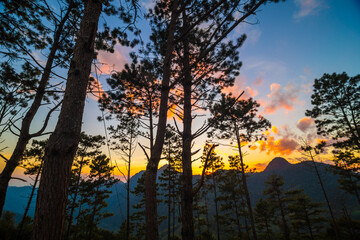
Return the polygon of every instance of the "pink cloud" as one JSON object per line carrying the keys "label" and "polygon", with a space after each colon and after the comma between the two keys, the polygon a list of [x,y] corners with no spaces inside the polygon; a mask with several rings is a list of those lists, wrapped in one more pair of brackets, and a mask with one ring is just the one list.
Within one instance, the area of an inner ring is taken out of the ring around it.
{"label": "pink cloud", "polygon": [[252,85],[257,86],[262,86],[264,83],[265,82],[263,78],[261,77],[263,76],[258,76],[252,83]]}
{"label": "pink cloud", "polygon": [[129,62],[127,57],[128,55],[129,49],[125,47],[117,46],[114,53],[104,52],[106,51],[100,51],[97,57],[97,58],[100,63],[96,64],[100,71],[100,74],[110,74],[114,71],[119,71],[124,68],[123,67],[125,64]]}
{"label": "pink cloud", "polygon": [[293,110],[295,105],[298,104],[304,104],[298,100],[299,92],[299,88],[296,86],[290,83],[285,87],[283,88],[280,84],[276,83],[272,83],[270,87],[270,92],[267,96],[270,100],[266,102],[263,102],[264,106],[264,112],[268,114],[271,114],[275,112],[280,109],[284,109],[288,111],[292,111]]}
{"label": "pink cloud", "polygon": [[307,16],[315,14],[321,9],[325,7],[322,1],[323,0],[295,0],[295,3],[299,9],[298,10],[293,16],[296,19],[302,18]]}

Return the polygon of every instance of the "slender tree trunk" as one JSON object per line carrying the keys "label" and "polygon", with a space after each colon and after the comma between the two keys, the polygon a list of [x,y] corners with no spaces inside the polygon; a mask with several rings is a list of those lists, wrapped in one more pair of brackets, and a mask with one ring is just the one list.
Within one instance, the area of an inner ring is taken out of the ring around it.
{"label": "slender tree trunk", "polygon": [[217,196],[216,183],[214,175],[216,173],[212,173],[213,186],[214,190],[214,195],[215,211],[216,216],[215,214],[215,216],[217,232],[217,239],[220,240],[220,229],[219,222],[218,205]]}
{"label": "slender tree trunk", "polygon": [[314,157],[312,154],[311,149],[309,152],[311,159],[312,162],[318,179],[320,185],[326,202],[331,218],[333,226],[334,226],[335,234],[336,239],[340,239],[339,230],[337,225],[335,219],[330,202],[326,193],[326,191],[324,185],[317,167],[315,162]]}
{"label": "slender tree trunk", "polygon": [[78,173],[76,183],[75,193],[74,196],[71,206],[69,219],[67,228],[65,238],[63,239],[67,240],[69,239],[71,228],[73,220],[73,215],[75,210],[75,206],[79,189],[79,184],[80,184],[82,168],[84,163],[83,164],[84,157],[81,158],[83,159],[81,159]]}
{"label": "slender tree trunk", "polygon": [[271,240],[271,235],[270,232],[271,234],[270,229],[270,225],[267,218],[265,218],[266,231],[266,235],[268,240]]}
{"label": "slender tree trunk", "polygon": [[305,214],[307,226],[309,231],[310,237],[312,240],[314,240],[313,231],[312,227],[311,226],[310,218],[309,217],[308,212],[305,206],[302,207],[304,207],[303,210]]}
{"label": "slender tree trunk", "polygon": [[127,213],[126,232],[126,239],[129,240],[130,238],[130,185],[131,177],[130,179],[131,173],[131,165],[132,147],[133,135],[131,130],[130,136],[130,140],[129,142],[130,144],[128,156],[128,166],[127,185]]}
{"label": "slender tree trunk", "polygon": [[169,148],[168,157],[168,176],[168,227],[168,240],[172,239],[171,238],[171,230],[170,232],[171,226],[171,195],[172,185],[171,180],[172,175],[170,171],[171,171],[170,150],[170,140],[168,143],[168,150]]}
{"label": "slender tree trunk", "polygon": [[[182,159],[183,170],[182,183],[182,239],[191,240],[195,239],[194,238],[193,205],[193,196],[191,152],[192,134],[191,130],[192,126],[192,106],[191,102],[192,88],[192,80],[190,64],[189,45],[187,38],[184,38],[183,43],[184,57],[183,62],[184,78],[182,83],[183,87],[184,95],[184,104],[183,127],[182,140],[183,144]],[[186,12],[184,9],[183,14],[183,31],[187,31],[188,28]]]}
{"label": "slender tree trunk", "polygon": [[276,194],[278,203],[280,211],[282,221],[284,236],[285,240],[290,240],[290,233],[288,225],[286,220],[284,207],[283,204],[283,203],[280,198],[280,193],[278,189],[276,192]]}
{"label": "slender tree trunk", "polygon": [[65,208],[71,168],[80,138],[80,134],[84,107],[91,66],[94,55],[94,43],[97,30],[97,25],[102,9],[102,2],[89,0],[85,2],[84,14],[80,24],[80,28],[69,70],[67,84],[62,107],[56,127],[47,144],[44,162],[44,167],[40,183],[34,220],[33,240],[62,240],[64,226]]}
{"label": "slender tree trunk", "polygon": [[54,60],[55,60],[57,49],[58,51],[60,38],[65,24],[68,19],[70,12],[72,8],[71,2],[66,13],[59,24],[58,28],[54,34],[53,44],[49,53],[46,64],[41,77],[38,88],[36,90],[35,98],[26,114],[24,116],[20,130],[20,134],[13,152],[9,160],[6,162],[5,166],[0,175],[0,216],[1,216],[6,197],[7,188],[12,175],[16,167],[18,166],[24,152],[27,144],[32,137],[33,137],[30,133],[30,126],[34,117],[41,105],[42,100],[45,94],[45,89],[49,80]]}
{"label": "slender tree trunk", "polygon": [[174,239],[175,235],[175,228],[176,212],[176,203],[175,188],[175,182],[173,182],[173,191],[172,189],[173,196],[173,200],[172,215],[173,219],[172,220],[172,239]]}
{"label": "slender tree trunk", "polygon": [[177,9],[178,7],[178,0],[174,0],[172,3],[172,14],[168,31],[166,51],[164,59],[163,75],[160,100],[159,117],[157,128],[157,132],[155,142],[146,168],[145,177],[145,198],[146,232],[146,240],[157,240],[159,237],[158,229],[157,212],[156,187],[156,178],[158,165],[160,160],[164,141],[167,119],[168,103],[171,72],[172,53],[174,48],[174,35],[176,28],[176,22],[177,22],[179,13]]}
{"label": "slender tree trunk", "polygon": [[[99,200],[98,199],[99,187],[97,187],[96,190],[96,194],[94,200],[94,204],[93,209],[90,220],[89,219],[88,226],[88,235],[87,240],[92,240],[93,235],[94,225],[95,217],[97,213],[97,205]],[[101,177],[99,173],[99,175],[99,180]]]}
{"label": "slender tree trunk", "polygon": [[208,205],[208,200],[206,194],[204,199],[205,203],[205,214],[207,226],[208,233],[209,232],[211,231],[210,226],[209,220]]}
{"label": "slender tree trunk", "polygon": [[243,161],[243,156],[241,148],[241,142],[239,134],[239,130],[236,124],[237,123],[234,123],[235,125],[236,136],[237,140],[239,155],[241,163],[241,167],[242,179],[243,186],[245,193],[246,201],[249,214],[250,222],[252,231],[253,239],[256,240],[257,240],[257,236],[256,231],[254,218],[251,203],[250,196],[247,185],[247,181],[246,176],[245,169]]}
{"label": "slender tree trunk", "polygon": [[235,196],[235,192],[232,197],[233,197],[233,203],[235,207],[236,221],[236,223],[238,231],[238,236],[240,240],[241,238],[242,233],[241,231],[240,216],[238,207],[237,200]]}
{"label": "slender tree trunk", "polygon": [[18,230],[17,233],[17,239],[20,240],[21,238],[22,231],[26,217],[28,213],[31,203],[32,202],[36,187],[37,183],[38,183],[41,172],[43,165],[43,160],[41,160],[40,166],[35,178],[29,198],[21,221],[19,224]]}

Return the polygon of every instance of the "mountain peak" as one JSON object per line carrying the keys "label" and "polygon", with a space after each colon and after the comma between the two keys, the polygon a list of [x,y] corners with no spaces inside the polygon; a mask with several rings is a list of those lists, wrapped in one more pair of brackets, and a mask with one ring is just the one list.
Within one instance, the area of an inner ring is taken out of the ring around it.
{"label": "mountain peak", "polygon": [[276,157],[268,164],[264,171],[268,171],[279,170],[284,169],[292,165],[291,163],[290,163],[285,159],[281,157]]}

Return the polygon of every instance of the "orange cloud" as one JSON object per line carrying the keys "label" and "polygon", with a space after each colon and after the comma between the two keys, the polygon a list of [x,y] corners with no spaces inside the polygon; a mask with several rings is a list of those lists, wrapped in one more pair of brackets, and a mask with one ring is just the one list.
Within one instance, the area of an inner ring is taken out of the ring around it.
{"label": "orange cloud", "polygon": [[271,128],[273,132],[273,133],[278,134],[278,128],[276,126],[272,126],[272,128]]}
{"label": "orange cloud", "polygon": [[295,141],[291,139],[286,137],[279,139],[275,140],[274,136],[269,136],[267,140],[266,141],[264,140],[258,141],[260,151],[266,151],[268,155],[269,154],[271,153],[275,154],[286,155],[290,155],[293,151],[297,149],[298,143]]}
{"label": "orange cloud", "polygon": [[254,165],[257,171],[263,171],[266,167],[268,164],[269,163],[257,163]]}
{"label": "orange cloud", "polygon": [[107,96],[107,94],[104,90],[100,81],[94,77],[93,76],[89,76],[92,77],[94,80],[90,82],[90,92],[88,92],[87,97],[94,100],[94,101],[98,101],[101,96]]}
{"label": "orange cloud", "polygon": [[302,132],[306,132],[308,130],[312,127],[313,127],[315,123],[313,119],[311,118],[305,117],[301,119],[300,119],[297,124],[296,127],[302,131]]}
{"label": "orange cloud", "polygon": [[241,76],[237,78],[236,79],[234,84],[232,87],[228,87],[223,89],[223,92],[228,94],[229,93],[234,93],[232,94],[236,96],[239,94],[243,91],[244,91],[244,93],[241,98],[243,99],[247,99],[251,97],[254,97],[258,95],[258,91],[249,86],[246,86],[246,85],[248,81],[247,77],[244,75]]}

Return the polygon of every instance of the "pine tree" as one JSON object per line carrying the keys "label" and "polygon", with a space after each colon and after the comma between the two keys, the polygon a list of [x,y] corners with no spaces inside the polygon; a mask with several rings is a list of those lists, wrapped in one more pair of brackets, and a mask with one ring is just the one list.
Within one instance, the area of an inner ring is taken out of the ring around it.
{"label": "pine tree", "polygon": [[223,216],[222,219],[224,228],[227,227],[225,233],[230,233],[233,239],[242,239],[244,235],[243,230],[244,227],[242,219],[247,215],[246,208],[241,204],[244,193],[242,187],[241,179],[237,170],[233,169],[229,170],[219,178],[219,187],[220,195],[218,199],[220,203],[220,208]]}
{"label": "pine tree", "polygon": [[338,152],[335,155],[333,160],[335,164],[331,169],[334,173],[340,176],[338,181],[340,188],[351,194],[355,196],[360,206],[360,178],[359,174],[360,166],[360,157],[355,156],[354,152],[348,151]]}
{"label": "pine tree", "polygon": [[314,147],[313,148],[310,144],[306,144],[300,148],[304,151],[304,155],[309,158],[313,165],[315,172],[317,176],[318,182],[321,188],[328,210],[330,214],[332,224],[335,231],[336,238],[340,240],[340,235],[336,222],[332,207],[329,200],[328,195],[325,189],[324,183],[317,167],[317,165],[315,161],[315,156],[319,154],[323,149],[324,145],[325,147],[325,143],[323,140],[322,142]]}
{"label": "pine tree", "polygon": [[[54,131],[50,137],[47,145],[44,163],[44,170],[42,176],[38,193],[37,204],[34,221],[34,232],[33,239],[41,240],[50,239],[61,240],[64,228],[65,205],[67,197],[68,180],[70,177],[70,171],[80,137],[82,118],[92,61],[94,57],[95,45],[101,48],[106,47],[106,44],[100,44],[95,42],[99,19],[102,12],[109,15],[121,13],[120,16],[128,25],[133,19],[131,15],[132,11],[128,11],[122,4],[119,9],[111,5],[109,1],[94,1],[90,0],[84,2],[84,9],[68,73],[66,88],[62,105],[57,124]],[[136,0],[131,3],[136,4]],[[116,34],[120,31],[114,31]],[[132,5],[136,9],[136,5]],[[110,37],[111,40],[115,39]]]}
{"label": "pine tree", "polygon": [[286,207],[287,203],[287,199],[283,188],[284,182],[283,178],[280,176],[274,175],[270,175],[265,182],[266,189],[262,192],[269,197],[266,199],[272,204],[277,211],[279,211],[281,219],[280,222],[280,228],[283,234],[283,238],[286,240],[290,240],[290,230],[288,220],[286,216],[287,215],[287,211]]}
{"label": "pine tree", "polygon": [[[243,4],[238,1],[198,1],[180,2],[175,0],[159,2],[151,13],[154,32],[152,38],[158,42],[163,56],[163,64],[158,127],[153,151],[149,160],[147,167],[146,191],[147,195],[147,233],[150,240],[158,238],[158,230],[156,224],[156,192],[154,188],[156,179],[156,172],[161,156],[167,119],[169,92],[179,83],[184,91],[179,102],[183,111],[179,114],[184,126],[182,131],[183,147],[182,157],[183,161],[182,206],[182,238],[192,240],[194,235],[192,209],[193,193],[192,184],[191,151],[192,141],[197,137],[206,132],[207,127],[205,126],[192,134],[192,112],[194,103],[197,104],[197,100],[192,103],[193,98],[200,100],[203,93],[206,101],[218,93],[218,87],[225,86],[233,81],[233,75],[238,73],[239,61],[236,50],[242,43],[244,36],[240,37],[236,43],[228,42],[224,43],[227,36],[231,31],[259,8],[266,0],[254,1]],[[208,28],[201,30],[202,25],[210,26]],[[178,70],[181,72],[174,74],[173,72]],[[170,79],[173,75],[177,79]],[[239,18],[234,16],[239,13]],[[221,77],[215,77],[216,73]]]}
{"label": "pine tree", "polygon": [[[83,204],[84,198],[81,196],[82,184],[84,180],[83,173],[84,169],[89,166],[90,160],[96,156],[101,154],[100,148],[105,144],[104,137],[99,135],[95,136],[88,135],[82,132],[80,141],[76,156],[72,167],[68,192],[68,199],[66,207],[67,212],[67,225],[65,235],[65,240],[69,239],[71,233],[74,215],[76,210],[79,212],[81,211],[81,205]],[[74,230],[77,231],[77,229]]]}
{"label": "pine tree", "polygon": [[312,101],[313,108],[306,111],[306,116],[314,118],[317,129],[319,135],[323,136],[327,136],[335,140],[337,147],[342,148],[360,149],[360,130],[359,126],[360,94],[360,74],[350,78],[345,72],[340,74],[325,74],[319,79],[314,79]]}
{"label": "pine tree", "polygon": [[168,163],[167,167],[159,177],[160,184],[158,185],[163,193],[164,203],[167,204],[168,211],[167,220],[167,234],[168,240],[174,237],[174,232],[176,208],[177,201],[180,194],[179,183],[180,185],[180,172],[177,170],[181,170],[181,167],[179,169],[179,165],[181,166],[181,143],[179,137],[176,133],[174,128],[169,125],[167,127],[167,131],[165,135],[165,139],[163,151],[163,155],[165,159]]}
{"label": "pine tree", "polygon": [[255,213],[254,215],[256,223],[257,228],[259,233],[260,238],[269,240],[274,239],[274,233],[273,235],[272,225],[274,221],[275,214],[275,210],[274,207],[265,200],[262,198],[260,198],[255,207]]}
{"label": "pine tree", "polygon": [[132,215],[131,214],[132,230],[132,238],[135,239],[141,240],[145,240],[146,229],[145,228],[145,189],[144,184],[145,180],[145,176],[144,174],[138,179],[137,184],[132,193],[136,195],[137,199],[137,204],[133,205],[134,211]]}
{"label": "pine tree", "polygon": [[[30,105],[21,121],[21,126],[16,128],[19,132],[14,134],[19,136],[11,157],[7,161],[5,166],[0,175],[0,216],[2,211],[5,200],[8,184],[15,169],[18,165],[29,141],[34,138],[44,134],[46,129],[51,115],[59,106],[61,102],[57,103],[48,111],[41,129],[34,133],[30,133],[30,127],[37,112],[44,102],[49,103],[51,99],[58,101],[58,96],[51,91],[53,87],[49,82],[55,67],[67,67],[68,61],[72,53],[73,43],[73,37],[76,31],[76,26],[81,10],[80,3],[76,0],[68,2],[62,2],[58,14],[55,10],[51,9],[46,1],[39,1],[35,0],[30,2],[26,1],[2,1],[1,5],[5,12],[0,17],[1,25],[0,30],[2,34],[0,41],[7,52],[1,52],[11,58],[20,59],[27,59],[23,65],[24,72],[17,76],[25,78],[19,80],[26,82],[30,79],[33,83],[36,77],[36,84],[32,83],[32,88],[31,90],[35,92]],[[33,50],[48,52],[45,66],[41,65],[32,54]],[[49,28],[44,22],[49,23]]]}
{"label": "pine tree", "polygon": [[104,155],[100,154],[93,157],[89,165],[90,169],[90,172],[87,178],[82,180],[80,194],[84,203],[81,213],[79,212],[78,224],[77,228],[81,230],[80,235],[85,239],[98,239],[98,230],[97,226],[101,219],[112,216],[114,214],[109,213],[105,210],[107,206],[106,200],[110,195],[111,191],[110,188],[118,181],[112,176],[112,172],[114,168],[110,166],[110,159]]}
{"label": "pine tree", "polygon": [[303,190],[294,190],[287,193],[289,199],[289,203],[287,207],[289,212],[289,218],[291,223],[293,234],[292,239],[318,239],[324,226],[326,219],[322,215],[323,212],[322,207],[322,203],[317,203],[312,201],[310,197],[303,193]]}
{"label": "pine tree", "polygon": [[126,183],[126,200],[127,204],[126,215],[126,239],[129,240],[130,236],[130,224],[131,226],[130,217],[130,193],[131,177],[132,157],[135,151],[137,143],[137,138],[139,134],[139,130],[138,129],[140,125],[139,117],[133,113],[127,112],[121,115],[117,115],[117,119],[119,123],[116,128],[112,126],[109,127],[109,130],[112,141],[111,140],[112,149],[118,151],[121,158],[124,161],[125,165],[126,172],[120,171],[125,179]]}
{"label": "pine tree", "polygon": [[214,148],[211,148],[211,145],[207,144],[204,146],[203,155],[201,161],[203,164],[204,169],[205,167],[205,174],[206,174],[209,181],[211,181],[211,190],[214,194],[215,216],[216,229],[217,235],[217,239],[220,240],[220,221],[219,212],[220,210],[218,204],[218,179],[221,174],[221,169],[223,169],[225,165],[222,158],[215,153]]}
{"label": "pine tree", "polygon": [[35,177],[31,192],[24,212],[22,219],[17,228],[17,238],[20,239],[21,237],[24,225],[27,219],[27,215],[34,196],[36,188],[40,178],[43,165],[43,159],[45,151],[46,141],[39,141],[33,140],[31,148],[25,150],[24,155],[22,159],[21,164],[25,169],[24,174],[27,175],[35,175]]}
{"label": "pine tree", "polygon": [[247,184],[244,161],[244,155],[242,146],[257,140],[263,137],[259,134],[271,126],[270,122],[262,116],[257,114],[260,105],[254,100],[252,98],[244,100],[232,96],[232,94],[226,95],[222,94],[220,101],[212,106],[211,110],[213,117],[210,121],[214,127],[213,133],[217,131],[220,132],[217,137],[234,139],[237,144],[237,149],[239,153],[239,158],[240,162],[237,166],[242,175],[242,182],[245,193],[246,200],[252,231],[253,238],[257,240],[254,218],[252,210],[250,196]]}

